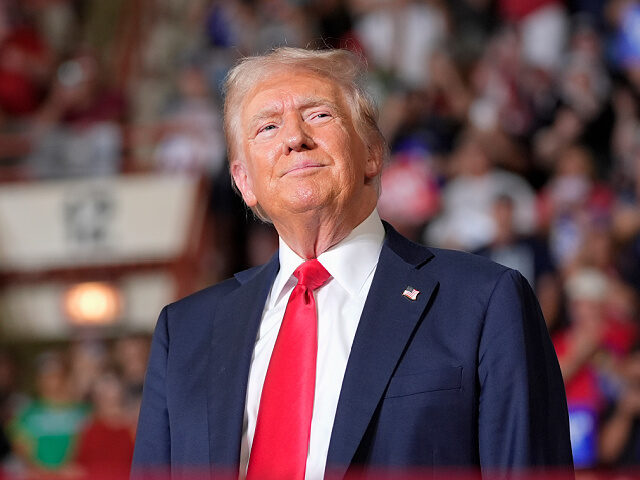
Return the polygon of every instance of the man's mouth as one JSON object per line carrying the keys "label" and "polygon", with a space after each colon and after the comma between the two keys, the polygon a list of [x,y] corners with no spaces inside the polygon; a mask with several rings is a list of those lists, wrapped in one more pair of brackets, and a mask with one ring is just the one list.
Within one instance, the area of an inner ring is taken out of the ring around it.
{"label": "man's mouth", "polygon": [[318,162],[308,161],[310,162],[301,162],[297,164],[291,166],[285,170],[282,176],[291,175],[303,174],[308,173],[316,169],[326,166]]}

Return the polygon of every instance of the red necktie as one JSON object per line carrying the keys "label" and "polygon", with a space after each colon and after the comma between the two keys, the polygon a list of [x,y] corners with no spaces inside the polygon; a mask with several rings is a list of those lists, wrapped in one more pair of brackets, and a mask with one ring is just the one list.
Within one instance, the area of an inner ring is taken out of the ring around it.
{"label": "red necktie", "polygon": [[313,407],[316,373],[317,341],[317,313],[313,291],[321,286],[331,277],[318,260],[312,259],[301,264],[293,273],[299,281],[290,295],[268,368],[261,396],[256,426],[247,473],[247,480],[281,480],[304,479],[309,442]]}

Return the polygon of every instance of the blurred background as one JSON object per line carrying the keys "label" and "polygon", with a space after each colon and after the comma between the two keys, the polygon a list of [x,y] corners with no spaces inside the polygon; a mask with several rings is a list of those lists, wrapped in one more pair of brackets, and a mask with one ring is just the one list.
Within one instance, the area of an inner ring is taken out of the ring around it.
{"label": "blurred background", "polygon": [[380,124],[393,152],[382,178],[381,216],[416,242],[476,252],[521,271],[537,292],[561,365],[568,395],[575,462],[580,471],[615,470],[640,464],[640,355],[638,303],[640,288],[640,1],[619,0],[0,0],[0,460],[5,472],[32,478],[74,478],[83,474],[121,475],[128,470],[150,339],[158,313],[165,304],[250,266],[265,262],[278,246],[273,228],[255,221],[230,186],[222,128],[220,88],[226,73],[238,58],[280,45],[348,48],[368,60],[367,84],[381,108]]}

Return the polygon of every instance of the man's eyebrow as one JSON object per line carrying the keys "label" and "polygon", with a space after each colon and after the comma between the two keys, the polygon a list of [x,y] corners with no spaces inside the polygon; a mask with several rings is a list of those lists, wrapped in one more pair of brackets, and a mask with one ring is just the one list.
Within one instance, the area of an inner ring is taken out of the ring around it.
{"label": "man's eyebrow", "polygon": [[[337,104],[326,98],[312,96],[306,97],[297,102],[297,109],[306,109],[321,106],[326,106],[335,112],[339,111],[339,108]],[[264,120],[269,119],[282,113],[282,106],[278,103],[277,105],[267,106],[251,117],[249,122],[252,126],[257,124]]]}
{"label": "man's eyebrow", "polygon": [[272,107],[268,107],[258,112],[249,119],[249,125],[253,127],[265,120],[273,117],[277,115],[281,112],[281,106],[274,106]]}
{"label": "man's eyebrow", "polygon": [[320,97],[315,97],[311,96],[305,98],[299,103],[298,108],[304,109],[307,108],[312,108],[320,106],[326,106],[334,111],[338,111],[339,109],[338,105],[330,100],[326,98]]}

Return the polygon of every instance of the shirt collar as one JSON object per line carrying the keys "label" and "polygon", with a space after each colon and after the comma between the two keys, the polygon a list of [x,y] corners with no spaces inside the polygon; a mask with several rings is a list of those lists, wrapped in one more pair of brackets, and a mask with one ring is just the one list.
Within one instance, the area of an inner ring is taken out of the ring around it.
{"label": "shirt collar", "polygon": [[[367,279],[377,264],[384,240],[385,231],[376,208],[372,213],[361,223],[343,240],[320,255],[318,259],[336,281],[352,296],[357,295],[364,285]],[[298,256],[280,237],[279,242],[279,255],[280,269],[272,287],[269,303],[269,307],[273,307],[280,298],[286,285],[292,279],[293,271],[306,260]]]}

